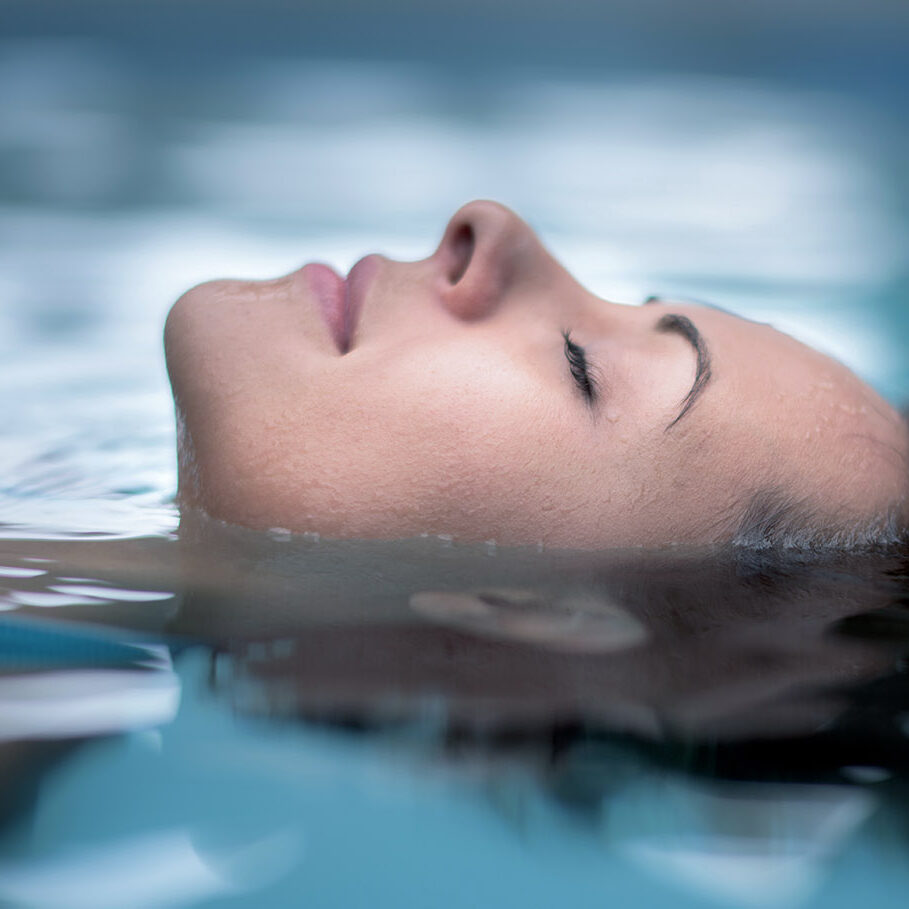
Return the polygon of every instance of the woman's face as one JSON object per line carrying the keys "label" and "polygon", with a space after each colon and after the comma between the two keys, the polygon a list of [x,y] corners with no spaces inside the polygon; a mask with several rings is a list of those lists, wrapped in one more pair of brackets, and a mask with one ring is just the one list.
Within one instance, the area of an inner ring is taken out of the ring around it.
{"label": "woman's face", "polygon": [[731,536],[752,496],[768,489],[789,491],[830,520],[864,520],[886,510],[903,492],[907,439],[901,420],[889,405],[841,365],[767,326],[693,304],[619,305],[592,295],[550,256],[524,221],[494,202],[473,202],[456,212],[434,254],[411,264],[368,255],[343,280],[323,265],[310,265],[272,282],[218,281],[197,286],[180,298],[169,315],[164,339],[178,413],[180,500],[227,521],[259,528],[280,527],[341,537],[393,538],[429,533],[464,539],[590,547],[714,542]]}

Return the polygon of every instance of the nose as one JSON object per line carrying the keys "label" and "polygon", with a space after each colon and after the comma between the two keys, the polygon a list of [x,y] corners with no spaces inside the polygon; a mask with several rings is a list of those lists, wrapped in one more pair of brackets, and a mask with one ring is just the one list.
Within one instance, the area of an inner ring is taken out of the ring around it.
{"label": "nose", "polygon": [[456,212],[448,224],[439,247],[433,257],[438,265],[439,294],[444,305],[457,318],[470,321],[485,318],[497,309],[513,285],[520,280],[532,266],[535,249],[543,250],[531,228],[508,208],[492,201],[474,201],[465,205]]}

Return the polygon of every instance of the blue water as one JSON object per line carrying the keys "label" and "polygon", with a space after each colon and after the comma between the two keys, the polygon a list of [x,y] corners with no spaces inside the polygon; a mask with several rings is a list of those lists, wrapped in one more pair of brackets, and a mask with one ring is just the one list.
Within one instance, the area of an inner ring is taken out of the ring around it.
{"label": "blue water", "polygon": [[[895,4],[762,5],[760,13],[695,3],[685,23],[666,5],[572,3],[557,15],[544,4],[449,10],[399,3],[382,12],[362,4],[226,4],[72,3],[0,2],[0,739],[0,904],[20,907],[309,906],[904,906],[909,880],[899,755],[812,773],[764,772],[744,784],[637,747],[640,738],[685,743],[721,740],[754,705],[725,675],[699,680],[679,702],[627,694],[602,715],[589,697],[580,716],[603,727],[560,750],[560,724],[517,741],[476,736],[452,743],[449,724],[458,696],[436,682],[384,691],[390,668],[380,667],[366,715],[323,716],[349,680],[331,664],[308,676],[291,657],[313,631],[286,619],[320,602],[316,630],[332,627],[335,607],[359,623],[357,588],[311,587],[308,545],[287,559],[279,539],[215,554],[189,582],[180,568],[171,403],[159,343],[167,306],[188,286],[214,276],[273,277],[316,257],[344,269],[369,250],[414,259],[432,250],[449,215],[468,198],[492,197],[517,209],[584,284],[609,299],[632,302],[652,294],[707,299],[784,329],[840,357],[896,403],[909,399],[909,239],[907,15]],[[795,648],[785,665],[824,661],[805,625],[772,627]],[[482,553],[505,576],[546,580],[536,557]],[[493,685],[465,698],[464,715],[479,723],[501,692]],[[365,592],[385,577],[381,555],[363,553]],[[384,622],[401,623],[407,597],[388,595]],[[823,710],[793,728],[803,735],[833,721]],[[344,551],[318,577],[343,574]],[[860,666],[869,654],[843,650],[845,663]],[[904,739],[907,713],[887,719]],[[326,648],[344,666],[345,641]],[[676,722],[676,741],[653,718]],[[737,633],[722,641],[739,658]]]}
{"label": "blue water", "polygon": [[[49,872],[78,859],[84,895],[56,905],[179,905],[191,902],[195,885],[201,902],[227,906],[505,905],[556,906],[569,899],[575,905],[763,905],[855,906],[873,879],[875,906],[901,906],[909,876],[903,842],[888,827],[894,823],[876,796],[840,787],[759,784],[740,799],[761,812],[746,841],[724,843],[723,819],[709,800],[726,794],[646,766],[619,767],[622,777],[594,817],[578,817],[554,802],[519,762],[464,768],[440,766],[430,750],[358,739],[317,729],[283,728],[237,720],[207,696],[205,660],[196,655],[182,661],[183,702],[178,717],[155,738],[144,732],[85,747],[46,786],[30,831],[30,849]],[[119,850],[130,847],[139,851],[148,870],[117,890],[115,877]],[[802,819],[803,801],[827,806],[819,818]],[[33,892],[52,888],[25,862]],[[837,809],[844,817],[843,829],[823,830]]]}
{"label": "blue water", "polygon": [[[822,782],[725,782],[690,775],[637,754],[618,740],[590,741],[554,758],[546,742],[444,749],[430,712],[410,725],[366,733],[275,717],[251,718],[251,705],[225,697],[217,675],[231,670],[196,647],[157,669],[157,714],[142,717],[134,679],[108,686],[108,700],[130,693],[113,735],[69,744],[48,768],[34,769],[39,744],[22,745],[10,765],[25,780],[43,769],[43,778],[27,802],[28,814],[7,828],[0,871],[0,893],[6,906],[316,906],[521,904],[537,907],[604,904],[667,906],[901,906],[909,878],[900,789],[890,773],[863,767]],[[101,700],[84,697],[74,712],[103,731]],[[63,681],[55,697],[80,699]],[[44,717],[55,696],[45,692]]]}

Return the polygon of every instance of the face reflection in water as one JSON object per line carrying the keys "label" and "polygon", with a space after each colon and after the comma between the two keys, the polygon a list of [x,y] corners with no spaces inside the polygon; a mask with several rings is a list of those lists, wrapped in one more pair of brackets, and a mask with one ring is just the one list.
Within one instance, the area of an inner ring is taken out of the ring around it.
{"label": "face reflection in water", "polygon": [[601,299],[584,288],[550,255],[524,221],[495,202],[472,202],[455,213],[433,255],[409,264],[369,255],[356,266],[345,284],[325,268],[311,265],[273,281],[213,281],[191,289],[172,307],[165,333],[167,360],[177,406],[181,502],[233,523],[259,528],[281,527],[339,537],[394,538],[429,533],[464,539],[586,547],[714,543],[732,537],[752,497],[771,490],[793,495],[821,520],[844,526],[871,521],[904,502],[907,444],[906,428],[894,409],[843,366],[767,326],[694,304],[623,305]]}

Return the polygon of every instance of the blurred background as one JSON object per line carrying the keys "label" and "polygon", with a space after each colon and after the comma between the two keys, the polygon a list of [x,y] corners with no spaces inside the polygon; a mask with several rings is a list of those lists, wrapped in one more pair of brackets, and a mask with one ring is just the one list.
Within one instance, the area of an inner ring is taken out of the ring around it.
{"label": "blurred background", "polygon": [[894,401],[909,396],[909,178],[904,164],[909,157],[909,6],[901,0],[769,0],[760,4],[669,0],[459,0],[0,0],[0,396],[7,416],[0,449],[0,501],[9,523],[116,531],[172,525],[173,460],[170,405],[160,350],[160,331],[168,305],[188,285],[215,276],[270,277],[318,257],[344,269],[368,250],[411,258],[429,254],[454,208],[474,197],[496,198],[520,212],[583,282],[604,296],[632,303],[651,293],[703,298],[775,324],[844,359]]}

